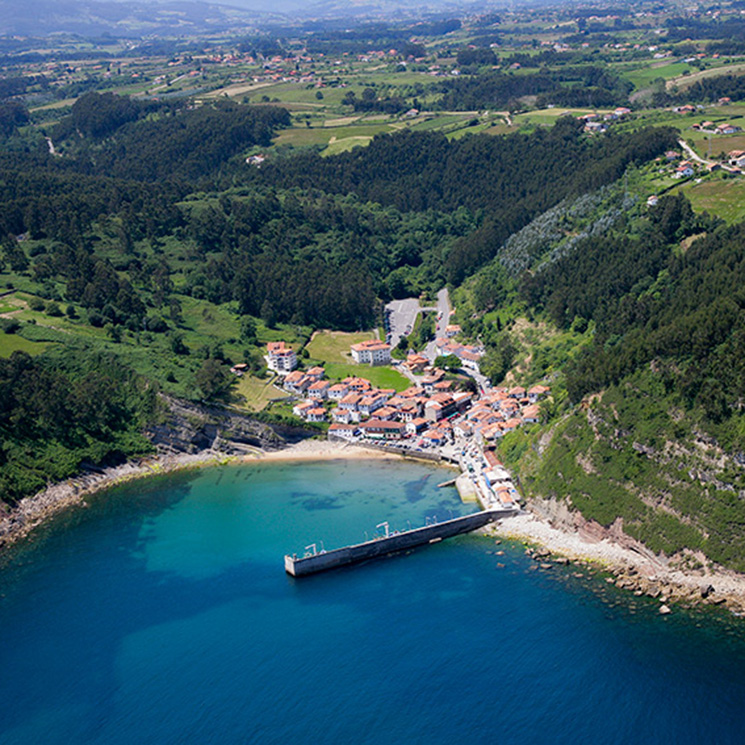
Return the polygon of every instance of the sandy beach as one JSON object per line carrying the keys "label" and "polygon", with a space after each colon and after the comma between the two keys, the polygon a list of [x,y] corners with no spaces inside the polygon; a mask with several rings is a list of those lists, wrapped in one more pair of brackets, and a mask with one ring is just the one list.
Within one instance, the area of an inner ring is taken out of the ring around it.
{"label": "sandy beach", "polygon": [[282,449],[273,451],[257,451],[246,455],[241,458],[242,462],[265,461],[301,461],[351,459],[359,460],[364,459],[383,460],[398,459],[402,457],[396,454],[363,447],[354,444],[336,441],[309,439],[297,443]]}

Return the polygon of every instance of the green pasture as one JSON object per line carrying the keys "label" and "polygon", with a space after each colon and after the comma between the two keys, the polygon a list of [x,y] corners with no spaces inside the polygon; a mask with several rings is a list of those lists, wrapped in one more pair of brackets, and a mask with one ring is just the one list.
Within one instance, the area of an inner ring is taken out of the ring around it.
{"label": "green pasture", "polygon": [[456,114],[452,115],[448,114],[444,115],[428,114],[424,119],[415,119],[411,125],[411,129],[418,131],[424,131],[435,130],[460,123],[473,118],[473,116],[464,114],[458,115]]}
{"label": "green pasture", "polygon": [[675,85],[681,90],[685,90],[699,80],[710,77],[714,77],[722,75],[738,75],[745,74],[745,63],[731,64],[725,64],[721,62],[711,62],[711,66],[706,69],[693,71],[688,75],[668,81],[668,85]]}
{"label": "green pasture", "polygon": [[350,352],[351,345],[376,338],[371,331],[351,333],[336,331],[318,331],[306,347],[310,358],[326,363],[347,362],[351,361]]}
{"label": "green pasture", "polygon": [[[342,142],[348,139],[355,144],[360,144],[364,141],[368,142],[377,134],[391,132],[396,128],[389,124],[381,122],[370,124],[355,124],[336,127],[325,126],[317,127],[296,127],[283,130],[274,141],[274,145],[292,145],[296,147],[318,145],[328,145]],[[336,145],[337,149],[341,146]]]}
{"label": "green pasture", "polygon": [[684,72],[689,71],[692,69],[687,63],[679,62],[663,62],[659,63],[653,63],[648,66],[632,71],[627,71],[619,70],[624,78],[631,82],[637,90],[648,87],[652,81],[661,78],[668,80],[682,76]]}
{"label": "green pasture", "polygon": [[373,367],[366,365],[335,363],[325,363],[326,377],[331,380],[340,380],[351,375],[367,379],[375,386],[379,388],[391,388],[397,391],[403,391],[411,385],[409,380],[395,370],[388,367]]}
{"label": "green pasture", "polygon": [[280,398],[283,395],[274,387],[273,383],[276,378],[268,380],[260,379],[250,375],[245,375],[238,378],[233,390],[233,396],[238,399],[238,405],[252,411],[259,411],[264,409],[272,399]]}
{"label": "green pasture", "polygon": [[8,334],[0,333],[0,358],[9,358],[13,352],[18,351],[26,352],[30,355],[37,355],[44,351],[48,344],[43,342],[36,342],[30,341],[16,334]]}

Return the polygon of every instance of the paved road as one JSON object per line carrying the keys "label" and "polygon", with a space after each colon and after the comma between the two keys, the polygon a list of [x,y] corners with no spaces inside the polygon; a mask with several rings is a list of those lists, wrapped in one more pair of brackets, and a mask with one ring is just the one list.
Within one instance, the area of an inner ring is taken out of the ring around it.
{"label": "paved road", "polygon": [[678,143],[684,151],[690,160],[693,160],[707,166],[719,165],[723,170],[731,172],[740,172],[728,165],[715,160],[706,159],[698,155],[683,139],[679,139]]}
{"label": "paved road", "polygon": [[[450,309],[449,294],[447,288],[443,288],[438,292],[437,299],[436,309],[440,318],[436,323],[435,339],[443,338],[446,335],[445,331],[450,322],[451,308]],[[438,356],[438,352],[434,339],[425,347],[424,354],[431,362]]]}

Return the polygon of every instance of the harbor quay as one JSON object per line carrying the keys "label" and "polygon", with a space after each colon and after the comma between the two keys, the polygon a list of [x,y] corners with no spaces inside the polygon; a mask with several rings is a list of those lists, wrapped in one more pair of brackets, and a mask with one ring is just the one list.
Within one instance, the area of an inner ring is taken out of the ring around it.
{"label": "harbor quay", "polygon": [[400,532],[390,532],[387,523],[382,523],[385,527],[385,535],[365,542],[327,551],[316,551],[315,545],[309,547],[305,556],[285,555],[285,570],[290,576],[299,577],[317,573],[346,565],[383,557],[413,548],[438,542],[444,539],[476,530],[500,518],[514,514],[514,509],[506,510],[486,510],[440,522],[434,522],[422,527]]}

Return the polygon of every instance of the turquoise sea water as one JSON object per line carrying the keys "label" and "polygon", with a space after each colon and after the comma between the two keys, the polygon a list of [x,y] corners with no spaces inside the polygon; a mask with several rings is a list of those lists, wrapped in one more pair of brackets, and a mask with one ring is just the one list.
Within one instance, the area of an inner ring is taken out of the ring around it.
{"label": "turquoise sea water", "polygon": [[0,574],[0,744],[298,743],[745,743],[745,635],[742,623],[721,612],[657,615],[658,604],[622,593],[598,578],[576,577],[576,568],[536,569],[520,546],[502,545],[506,555],[496,557],[494,541],[467,535],[403,556],[297,580],[284,575],[282,555],[323,539],[326,549],[362,539],[385,519],[396,529],[466,512],[453,489],[435,488],[452,473],[413,463],[337,462],[313,464],[274,464],[219,468],[131,484],[94,498],[90,507],[65,514],[7,557]]}

